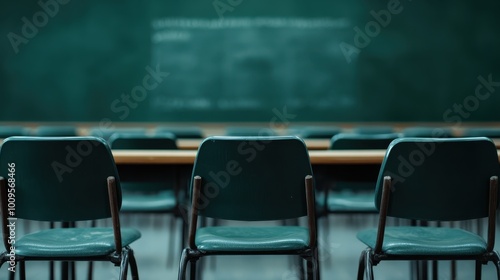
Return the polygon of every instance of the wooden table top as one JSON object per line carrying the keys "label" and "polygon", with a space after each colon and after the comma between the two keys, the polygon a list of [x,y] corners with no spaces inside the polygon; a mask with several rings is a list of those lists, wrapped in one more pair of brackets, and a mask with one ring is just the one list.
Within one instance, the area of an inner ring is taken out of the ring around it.
{"label": "wooden table top", "polygon": [[[195,160],[197,151],[195,150],[114,150],[112,151],[116,164],[182,164],[193,164]],[[309,153],[311,164],[315,165],[330,164],[381,164],[386,152],[385,150],[344,150],[340,151],[336,150],[311,150]],[[500,153],[499,155],[499,162],[500,160]]]}
{"label": "wooden table top", "polygon": [[[196,156],[197,150],[114,150],[112,151],[116,164],[193,164]],[[385,150],[369,150],[357,151],[352,150],[336,151],[326,150],[322,151],[314,150],[309,152],[311,164],[380,164],[384,158]]]}

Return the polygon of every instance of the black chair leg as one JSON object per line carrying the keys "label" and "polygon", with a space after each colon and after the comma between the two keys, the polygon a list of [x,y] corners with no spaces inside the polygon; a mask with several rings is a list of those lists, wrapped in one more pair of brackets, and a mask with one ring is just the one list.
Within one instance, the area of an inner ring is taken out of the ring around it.
{"label": "black chair leg", "polygon": [[373,271],[373,264],[372,262],[370,250],[366,250],[365,253],[366,254],[365,259],[366,275],[368,280],[374,280]]}
{"label": "black chair leg", "polygon": [[451,262],[451,279],[454,280],[456,279],[456,262],[457,261],[453,260]]}
{"label": "black chair leg", "polygon": [[88,280],[92,280],[93,278],[93,263],[94,262],[90,261],[88,262],[87,277]]}
{"label": "black chair leg", "polygon": [[314,263],[312,259],[312,257],[307,257],[306,260],[306,268],[307,280],[314,280],[314,274],[313,272],[315,268],[314,267]]}
{"label": "black chair leg", "polygon": [[482,271],[482,267],[481,267],[482,265],[480,261],[476,261],[475,264],[475,278],[476,280],[480,280],[481,278]]}
{"label": "black chair leg", "polygon": [[20,274],[20,280],[26,280],[25,266],[25,262],[24,261],[20,261],[19,264],[20,268],[19,266]]}
{"label": "black chair leg", "polygon": [[68,269],[69,265],[68,262],[64,261],[65,262],[61,262],[61,279],[64,280],[68,280],[68,274],[69,270]]}
{"label": "black chair leg", "polygon": [[119,279],[122,280],[126,280],[127,278],[128,266],[129,260],[129,256],[127,248],[126,250],[125,248],[122,252],[120,267],[120,275]]}
{"label": "black chair leg", "polygon": [[196,278],[196,272],[197,274],[196,269],[197,259],[191,259],[190,262],[190,280],[195,280]]}
{"label": "black chair leg", "polygon": [[432,263],[432,279],[434,280],[438,280],[438,262],[435,260],[433,260]]}
{"label": "black chair leg", "polygon": [[188,262],[188,249],[186,248],[182,250],[179,266],[178,276],[178,280],[184,280],[185,278],[187,262]]}
{"label": "black chair leg", "polygon": [[132,280],[139,280],[139,276],[136,259],[135,258],[134,253],[132,249],[129,249],[129,263],[131,272]]}
{"label": "black chair leg", "polygon": [[319,256],[319,252],[318,248],[316,248],[313,257],[313,261],[315,265],[315,270],[314,268],[315,276],[315,280],[320,280],[320,271]]}
{"label": "black chair leg", "polygon": [[365,260],[366,256],[366,251],[363,251],[360,256],[359,261],[358,267],[357,280],[363,280],[363,279],[365,272],[366,266],[365,268],[366,262]]}

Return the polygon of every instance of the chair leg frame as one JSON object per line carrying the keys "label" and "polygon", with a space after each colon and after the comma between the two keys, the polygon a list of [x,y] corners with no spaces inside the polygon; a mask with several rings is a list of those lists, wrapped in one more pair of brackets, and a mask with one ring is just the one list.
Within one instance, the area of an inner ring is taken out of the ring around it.
{"label": "chair leg frame", "polygon": [[289,253],[288,252],[281,254],[282,253],[259,252],[253,252],[249,254],[241,254],[237,253],[233,254],[230,252],[202,252],[198,250],[189,248],[185,248],[182,252],[181,257],[179,264],[178,276],[178,280],[186,280],[186,273],[188,262],[190,263],[190,279],[196,279],[196,264],[199,259],[205,256],[224,255],[297,255],[301,257],[306,261],[307,265],[306,269],[307,273],[307,280],[320,280],[319,253],[317,248],[307,250],[303,252]]}
{"label": "chair leg frame", "polygon": [[[373,271],[373,267],[377,265],[380,261],[385,260],[422,260],[415,256],[411,256],[406,258],[403,256],[400,258],[396,257],[392,258],[386,255],[376,255],[371,248],[366,248],[360,255],[357,276],[357,280],[361,280],[365,279],[372,280],[374,279]],[[498,252],[493,251],[477,258],[470,257],[472,258],[463,257],[465,258],[453,258],[449,259],[445,258],[430,258],[425,260],[437,261],[438,260],[468,260],[475,261],[475,279],[478,280],[482,279],[482,265],[486,265],[490,262],[492,262],[496,269],[497,280],[500,280],[500,256]]]}

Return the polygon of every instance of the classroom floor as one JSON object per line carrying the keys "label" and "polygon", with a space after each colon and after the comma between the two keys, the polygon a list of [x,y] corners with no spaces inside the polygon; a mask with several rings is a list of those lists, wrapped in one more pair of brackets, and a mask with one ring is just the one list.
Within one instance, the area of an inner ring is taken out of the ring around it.
{"label": "classroom floor", "polygon": [[[174,248],[168,246],[169,237],[173,234],[179,239],[180,222],[176,227],[175,232],[168,229],[171,223],[170,219],[164,216],[136,215],[122,217],[122,227],[136,227],[143,233],[141,239],[132,244],[138,263],[140,279],[177,279],[177,268],[179,260],[180,251],[178,239],[176,239]],[[376,225],[376,216],[351,216],[337,215],[329,219],[328,230],[325,230],[324,220],[319,223],[320,233],[319,237],[321,278],[341,280],[356,279],[359,253],[366,247],[356,239],[356,232],[363,228]],[[296,264],[291,258],[284,256],[218,256],[205,258],[203,274],[203,280],[233,280],[268,279],[291,280],[299,279],[296,274]],[[410,279],[410,266],[408,262],[382,262],[375,269],[375,279],[390,280]],[[109,263],[95,263],[94,279],[111,280],[118,279],[118,268]],[[27,279],[48,279],[48,264],[44,262],[28,262],[27,266]],[[461,261],[457,264],[458,270],[458,279],[473,279],[474,267],[474,262]],[[18,227],[18,235],[45,226],[35,222],[22,222]],[[440,262],[439,271],[439,280],[450,279],[450,269],[449,262]],[[87,263],[78,263],[76,269],[77,279],[86,279],[87,273]],[[491,263],[483,267],[483,279],[495,279],[495,270]],[[4,264],[0,271],[0,279],[7,279],[7,265]],[[173,263],[167,265],[167,249]],[[110,222],[104,220],[103,225]]]}

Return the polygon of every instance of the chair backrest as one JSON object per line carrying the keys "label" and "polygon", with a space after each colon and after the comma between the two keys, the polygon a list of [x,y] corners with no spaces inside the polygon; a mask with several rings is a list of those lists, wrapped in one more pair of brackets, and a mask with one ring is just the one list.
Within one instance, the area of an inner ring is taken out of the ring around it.
{"label": "chair backrest", "polygon": [[276,136],[277,132],[274,130],[268,127],[226,127],[226,128],[225,132],[226,136]]}
{"label": "chair backrest", "polygon": [[[155,192],[172,189],[174,188],[176,176],[174,170],[161,165],[119,165],[118,170],[120,175],[122,190],[130,192]],[[172,133],[164,133],[151,136],[132,134],[115,133],[109,138],[108,143],[112,149],[129,149],[152,150],[168,150],[177,149],[176,138]]]}
{"label": "chair backrest", "polygon": [[302,129],[298,130],[298,136],[305,139],[309,139],[313,138],[320,139],[330,139],[334,136],[340,133],[341,133],[342,129],[339,127],[303,127]]}
{"label": "chair backrest", "polygon": [[204,138],[204,134],[202,130],[198,127],[176,127],[164,126],[160,126],[155,129],[155,134],[171,133],[174,134],[176,138],[181,139],[200,139]]}
{"label": "chair backrest", "polygon": [[386,149],[392,141],[401,135],[396,133],[380,134],[362,134],[344,133],[340,133],[332,137],[330,145],[330,149],[335,150],[355,150],[378,149]]}
{"label": "chair backrest", "polygon": [[103,138],[107,141],[113,134],[118,133],[130,134],[141,135],[146,135],[147,130],[144,128],[137,127],[123,128],[106,128],[94,127],[89,130],[89,135]]}
{"label": "chair backrest", "polygon": [[360,134],[385,134],[394,133],[394,128],[390,126],[377,126],[373,125],[375,126],[358,126],[353,128],[352,131],[353,133]]}
{"label": "chair backrest", "polygon": [[[71,221],[88,220],[111,217],[110,206],[107,184],[107,179],[110,175],[116,178],[116,185],[119,207],[121,206],[121,195],[118,174],[111,151],[103,140],[95,137],[11,137],[6,139],[0,149],[0,175],[6,179],[14,177],[15,181],[15,193],[16,197],[15,214],[17,218],[45,221]],[[15,171],[10,177],[9,166],[13,162]]]}
{"label": "chair backrest", "polygon": [[77,136],[77,131],[76,127],[72,126],[57,126],[53,125],[55,126],[38,126],[35,131],[34,134],[36,136]]}
{"label": "chair backrest", "polygon": [[383,176],[391,176],[393,185],[390,194],[388,211],[387,215],[395,217],[420,220],[453,221],[480,218],[488,216],[489,181],[491,176],[500,176],[499,158],[494,143],[489,139],[482,137],[476,138],[450,138],[446,139],[430,138],[403,138],[395,140],[389,147],[381,167],[377,185],[375,204],[379,210],[382,193]]}
{"label": "chair backrest", "polygon": [[0,126],[0,138],[7,138],[13,136],[27,136],[30,134],[30,130],[28,128],[21,126]]}
{"label": "chair backrest", "polygon": [[417,137],[438,138],[450,138],[454,137],[453,132],[451,128],[443,127],[409,127],[402,130],[401,133],[404,137]]}
{"label": "chair backrest", "polygon": [[305,144],[300,138],[293,136],[272,136],[270,137],[210,137],[204,140],[199,148],[193,169],[193,176],[202,176],[202,181],[199,204],[199,215],[215,218],[246,221],[269,220],[277,220],[301,217],[307,215],[306,200],[305,177],[312,174],[309,156]]}
{"label": "chair backrest", "polygon": [[112,149],[139,149],[150,150],[173,149],[177,149],[176,137],[173,133],[163,133],[151,136],[134,134],[124,133],[115,133],[109,137],[108,142]]}
{"label": "chair backrest", "polygon": [[496,138],[500,138],[500,128],[490,127],[485,127],[481,128],[470,128],[464,129],[462,137],[481,137]]}

